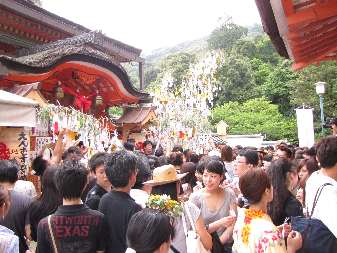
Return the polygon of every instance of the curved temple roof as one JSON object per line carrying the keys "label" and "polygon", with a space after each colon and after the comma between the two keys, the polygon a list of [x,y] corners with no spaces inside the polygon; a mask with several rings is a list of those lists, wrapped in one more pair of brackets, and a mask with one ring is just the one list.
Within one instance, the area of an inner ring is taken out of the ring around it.
{"label": "curved temple roof", "polygon": [[83,35],[37,47],[21,52],[21,56],[16,58],[3,55],[0,58],[2,76],[2,80],[9,86],[16,84],[24,84],[36,82],[41,82],[41,93],[50,101],[55,102],[55,90],[60,84],[66,94],[69,89],[73,92],[86,97],[94,96],[98,95],[102,96],[104,105],[106,107],[128,103],[134,103],[151,102],[151,97],[146,93],[141,92],[133,87],[127,74],[119,63],[118,55],[108,51],[104,51],[100,46],[99,41],[95,40],[97,33],[92,32]]}

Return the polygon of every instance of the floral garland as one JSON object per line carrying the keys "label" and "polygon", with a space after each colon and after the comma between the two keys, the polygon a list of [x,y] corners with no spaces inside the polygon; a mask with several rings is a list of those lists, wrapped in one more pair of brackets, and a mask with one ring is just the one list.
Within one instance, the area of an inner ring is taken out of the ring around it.
{"label": "floral garland", "polygon": [[244,244],[248,244],[248,241],[251,230],[251,228],[250,224],[253,219],[261,218],[265,216],[265,214],[263,211],[259,210],[246,209],[245,211],[244,226],[241,233],[242,241]]}
{"label": "floral garland", "polygon": [[183,211],[183,208],[181,204],[177,201],[171,199],[170,196],[166,195],[150,195],[150,196],[146,204],[147,207],[152,209],[157,210],[170,216],[176,217],[180,217]]}

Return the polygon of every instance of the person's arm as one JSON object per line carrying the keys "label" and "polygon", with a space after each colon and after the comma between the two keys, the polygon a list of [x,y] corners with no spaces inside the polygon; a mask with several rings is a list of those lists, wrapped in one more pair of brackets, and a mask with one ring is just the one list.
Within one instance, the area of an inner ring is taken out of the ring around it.
{"label": "person's arm", "polygon": [[31,239],[32,241],[31,232],[30,211],[30,207],[32,203],[31,199],[25,203],[25,207],[27,211],[26,210],[25,219],[25,223],[24,232],[26,240],[27,246],[29,246]]}
{"label": "person's arm", "polygon": [[225,228],[229,227],[235,223],[236,217],[232,216],[226,216],[228,217],[224,217],[214,222],[209,224],[207,229],[209,233],[212,233],[216,231],[221,228]]}
{"label": "person's arm", "polygon": [[208,250],[212,249],[212,238],[211,236],[206,229],[205,226],[203,218],[200,215],[199,217],[196,221],[195,225],[197,234],[199,235],[202,243],[205,249]]}
{"label": "person's arm", "polygon": [[237,208],[236,201],[236,197],[234,192],[231,192],[230,195],[230,208],[229,212],[230,216],[227,216],[232,218],[232,222],[222,234],[220,237],[220,240],[222,244],[225,244],[227,242],[232,241],[233,236],[233,232],[236,219],[237,215]]}
{"label": "person's arm", "polygon": [[63,129],[59,132],[58,136],[57,143],[56,141],[55,147],[53,151],[53,155],[49,163],[51,164],[49,165],[57,165],[61,160],[64,149],[63,138],[65,134],[66,130],[64,129]]}
{"label": "person's arm", "polygon": [[31,240],[32,240],[31,233],[31,228],[30,224],[26,224],[28,225],[25,225],[25,235],[27,243],[28,247]]}
{"label": "person's arm", "polygon": [[233,223],[230,227],[226,227],[228,228],[222,233],[220,237],[219,237],[222,244],[224,244],[232,240],[233,236],[234,225]]}
{"label": "person's arm", "polygon": [[302,238],[300,233],[295,231],[291,231],[293,232],[289,233],[287,240],[287,253],[294,253],[302,247]]}

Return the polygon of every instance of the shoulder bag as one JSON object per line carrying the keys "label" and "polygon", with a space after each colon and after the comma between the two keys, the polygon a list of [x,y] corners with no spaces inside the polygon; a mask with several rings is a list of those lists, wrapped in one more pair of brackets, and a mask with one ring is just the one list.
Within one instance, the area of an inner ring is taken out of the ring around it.
{"label": "shoulder bag", "polygon": [[52,241],[54,253],[58,253],[58,252],[54,236],[52,229],[51,222],[51,215],[49,215],[48,218],[48,226]]}
{"label": "shoulder bag", "polygon": [[192,230],[188,230],[187,227],[187,223],[185,217],[184,212],[182,212],[182,219],[184,231],[186,237],[186,241],[187,253],[210,253],[210,251],[206,250],[203,245],[199,236],[196,231],[195,225],[193,220],[188,206],[187,203],[184,203],[184,210],[185,210],[192,228]]}
{"label": "shoulder bag", "polygon": [[328,185],[333,185],[330,183],[325,183],[319,187],[315,195],[315,196],[311,212],[308,217],[303,217],[299,216],[291,218],[291,223],[292,229],[301,233],[302,237],[302,248],[296,252],[303,253],[318,253],[316,252],[325,253],[336,253],[337,249],[337,243],[336,238],[332,232],[326,227],[322,221],[318,219],[312,218],[313,213],[318,201],[322,191],[324,187]]}

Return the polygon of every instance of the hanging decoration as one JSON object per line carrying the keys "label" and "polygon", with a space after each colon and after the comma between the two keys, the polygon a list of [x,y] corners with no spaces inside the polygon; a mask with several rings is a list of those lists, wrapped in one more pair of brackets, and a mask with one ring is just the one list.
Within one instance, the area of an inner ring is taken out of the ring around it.
{"label": "hanging decoration", "polygon": [[204,153],[214,148],[214,144],[211,140],[211,130],[208,118],[211,114],[211,108],[213,105],[213,100],[219,89],[214,76],[217,66],[223,61],[224,57],[222,51],[215,51],[207,54],[199,60],[196,64],[191,67],[182,82],[179,95],[171,91],[174,84],[171,72],[166,72],[163,77],[161,86],[159,91],[154,94],[154,103],[157,109],[156,114],[160,123],[159,129],[154,127],[151,130],[159,141],[167,150],[171,150],[174,144],[182,144],[185,148],[189,148],[200,153]]}
{"label": "hanging decoration", "polygon": [[92,97],[96,95],[95,93],[91,94],[87,96],[82,95],[81,93],[70,88],[66,86],[62,86],[63,91],[75,97],[74,101],[74,105],[77,109],[86,113],[89,112],[90,108],[92,104]]}
{"label": "hanging decoration", "polygon": [[41,108],[37,108],[37,118],[38,124],[44,123],[48,122],[52,129],[53,139],[55,140],[59,131],[65,128],[70,130],[67,135],[66,138],[73,140],[78,137],[84,142],[85,146],[91,147],[94,150],[104,150],[102,143],[104,143],[109,146],[111,142],[111,131],[113,127],[111,121],[106,117],[101,117],[97,119],[91,115],[85,114],[73,108],[60,106],[49,104],[48,106]]}

